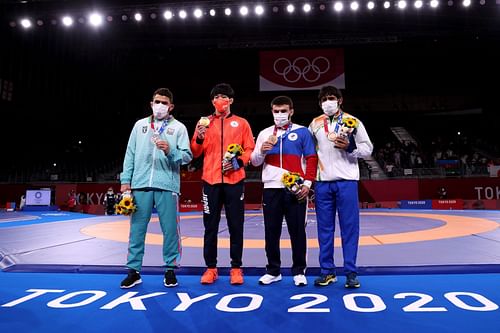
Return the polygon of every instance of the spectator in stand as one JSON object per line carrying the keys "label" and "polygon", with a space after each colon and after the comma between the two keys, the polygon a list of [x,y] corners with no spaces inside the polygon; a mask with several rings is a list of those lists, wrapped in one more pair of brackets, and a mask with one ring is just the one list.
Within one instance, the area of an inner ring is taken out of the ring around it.
{"label": "spectator in stand", "polygon": [[68,198],[67,203],[68,210],[73,212],[76,210],[77,202],[78,204],[77,196],[75,190],[71,190],[68,194]]}
{"label": "spectator in stand", "polygon": [[438,191],[438,195],[439,199],[447,199],[448,195],[447,196],[447,191],[445,187],[441,187]]}

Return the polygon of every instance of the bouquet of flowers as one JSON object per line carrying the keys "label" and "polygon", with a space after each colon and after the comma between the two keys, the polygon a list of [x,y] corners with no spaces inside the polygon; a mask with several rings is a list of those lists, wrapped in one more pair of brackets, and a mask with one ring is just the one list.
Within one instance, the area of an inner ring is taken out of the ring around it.
{"label": "bouquet of flowers", "polygon": [[291,193],[296,194],[300,191],[301,187],[304,182],[304,180],[299,173],[291,172],[286,171],[283,175],[281,180],[287,190],[289,190]]}
{"label": "bouquet of flowers", "polygon": [[233,144],[228,145],[227,150],[223,157],[223,164],[230,163],[232,163],[233,167],[234,170],[238,170],[240,167],[237,160],[237,157],[242,155],[244,151],[240,144],[231,143]]}
{"label": "bouquet of flowers", "polygon": [[122,195],[120,200],[116,206],[115,209],[116,213],[119,214],[123,215],[128,216],[135,212],[137,208],[134,202],[134,199],[131,192],[127,191],[122,194]]}
{"label": "bouquet of flowers", "polygon": [[347,138],[354,130],[354,129],[358,127],[359,123],[357,119],[352,117],[343,117],[342,120],[339,135],[344,137]]}

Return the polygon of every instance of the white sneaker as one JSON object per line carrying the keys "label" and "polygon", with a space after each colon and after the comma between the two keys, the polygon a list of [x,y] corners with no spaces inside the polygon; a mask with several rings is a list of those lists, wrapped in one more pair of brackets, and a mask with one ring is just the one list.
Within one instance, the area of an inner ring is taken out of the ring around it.
{"label": "white sneaker", "polygon": [[294,282],[296,286],[306,286],[307,284],[307,280],[304,274],[298,274],[293,277]]}
{"label": "white sneaker", "polygon": [[272,283],[277,282],[282,280],[282,276],[280,273],[278,276],[274,276],[269,274],[264,274],[259,280],[259,284],[266,285],[268,285]]}

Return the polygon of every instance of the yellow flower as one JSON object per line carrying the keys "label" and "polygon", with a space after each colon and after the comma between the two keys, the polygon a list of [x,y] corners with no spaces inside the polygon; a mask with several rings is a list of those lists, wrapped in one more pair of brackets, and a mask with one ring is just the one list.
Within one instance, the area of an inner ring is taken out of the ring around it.
{"label": "yellow flower", "polygon": [[235,156],[239,156],[243,154],[244,151],[241,145],[233,143],[228,146],[227,151],[235,155]]}
{"label": "yellow flower", "polygon": [[358,126],[358,122],[357,119],[350,117],[345,117],[347,118],[343,118],[342,122],[344,126],[348,127],[349,128],[356,128]]}
{"label": "yellow flower", "polygon": [[299,182],[301,178],[300,175],[300,174],[292,172],[287,172],[283,174],[282,179],[282,183],[286,186],[284,187],[290,188],[295,184]]}
{"label": "yellow flower", "polygon": [[136,211],[136,206],[133,199],[132,195],[129,193],[125,193],[122,198],[118,204],[115,209],[116,213],[119,214],[128,216]]}

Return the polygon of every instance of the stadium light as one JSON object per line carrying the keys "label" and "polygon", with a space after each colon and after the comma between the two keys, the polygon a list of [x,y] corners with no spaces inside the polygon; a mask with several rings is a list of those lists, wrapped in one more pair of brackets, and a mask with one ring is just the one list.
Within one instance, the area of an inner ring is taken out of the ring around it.
{"label": "stadium light", "polygon": [[336,2],[335,2],[334,6],[334,10],[337,12],[341,12],[343,9],[343,3],[339,1],[338,1]]}
{"label": "stadium light", "polygon": [[311,5],[309,3],[305,3],[302,8],[305,13],[309,13],[312,9]]}
{"label": "stadium light", "polygon": [[97,13],[91,13],[89,17],[89,22],[92,26],[97,27],[101,26],[103,22],[103,18],[101,14]]}
{"label": "stadium light", "polygon": [[185,19],[187,18],[187,12],[184,10],[180,10],[179,13],[178,12],[180,18],[184,20]]}
{"label": "stadium light", "polygon": [[203,12],[200,8],[196,8],[193,13],[194,17],[199,19],[200,18],[203,16]]}
{"label": "stadium light", "polygon": [[142,21],[142,14],[138,13],[134,14],[134,17],[135,21],[139,22]]}
{"label": "stadium light", "polygon": [[32,24],[30,20],[28,19],[22,19],[20,22],[21,26],[26,29],[31,28],[32,26]]}
{"label": "stadium light", "polygon": [[64,16],[61,21],[62,21],[63,25],[67,27],[69,27],[73,25],[74,21],[72,17],[68,16]]}
{"label": "stadium light", "polygon": [[357,11],[359,8],[359,3],[357,1],[353,1],[352,3],[351,1],[350,7],[352,11]]}
{"label": "stadium light", "polygon": [[287,12],[289,13],[293,13],[295,10],[295,6],[292,4],[288,4],[286,8]]}
{"label": "stadium light", "polygon": [[231,9],[229,8],[225,8],[224,13],[226,16],[230,16],[232,13]]}
{"label": "stadium light", "polygon": [[164,11],[163,17],[167,20],[171,20],[173,17],[173,12],[169,10],[165,10],[167,11]]}
{"label": "stadium light", "polygon": [[258,5],[254,8],[256,9],[254,10],[256,15],[259,16],[263,15],[264,11],[264,7],[262,5]]}
{"label": "stadium light", "polygon": [[239,10],[241,16],[247,16],[249,12],[248,7],[246,6],[241,6]]}
{"label": "stadium light", "polygon": [[373,10],[375,7],[375,3],[373,1],[369,1],[367,4],[367,8],[370,10]]}

